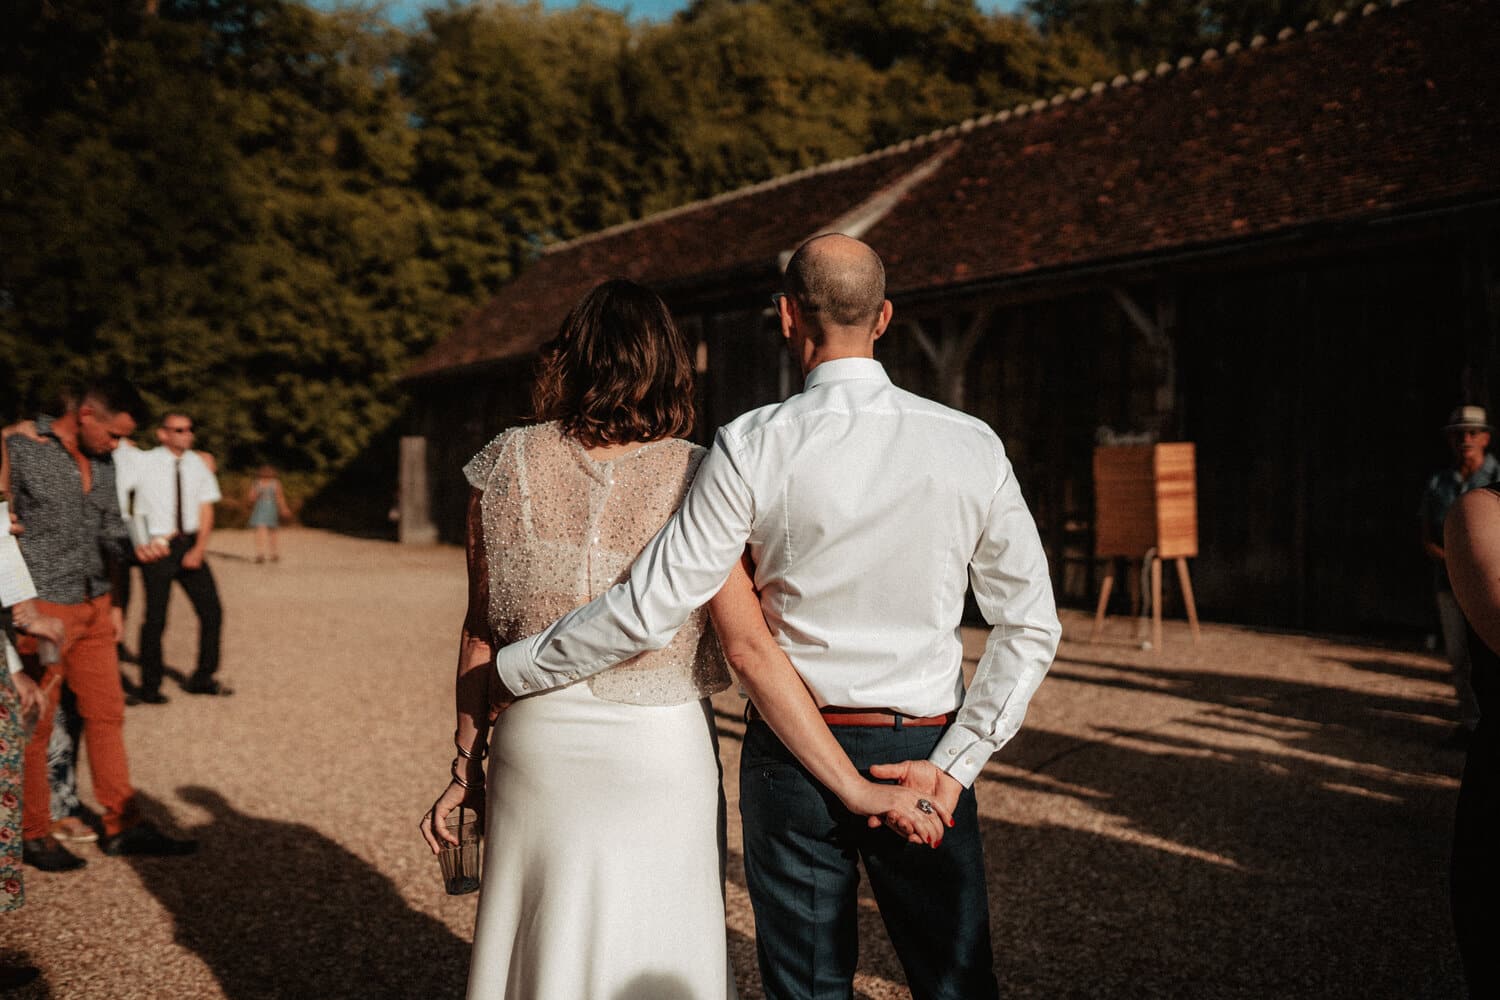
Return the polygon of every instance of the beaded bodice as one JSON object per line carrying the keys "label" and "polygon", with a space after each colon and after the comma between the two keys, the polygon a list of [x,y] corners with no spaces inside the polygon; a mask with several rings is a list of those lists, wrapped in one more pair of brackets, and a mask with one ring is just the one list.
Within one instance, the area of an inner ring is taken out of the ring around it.
{"label": "beaded bodice", "polygon": [[[505,644],[541,631],[558,618],[628,577],[633,559],[679,506],[705,450],[676,438],[652,443],[611,461],[594,461],[578,441],[563,434],[556,422],[508,430],[491,441],[463,469],[470,484],[483,491],[480,509],[489,578],[489,622],[496,644]],[[704,609],[698,609],[666,647],[631,658],[588,679],[593,693],[606,700],[645,705],[670,705],[706,697],[728,687],[728,671]]]}

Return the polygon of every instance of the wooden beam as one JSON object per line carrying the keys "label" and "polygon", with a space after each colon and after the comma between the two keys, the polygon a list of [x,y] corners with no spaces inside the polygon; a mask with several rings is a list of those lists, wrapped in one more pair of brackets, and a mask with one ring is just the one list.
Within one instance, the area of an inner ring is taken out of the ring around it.
{"label": "wooden beam", "polygon": [[928,335],[918,320],[907,320],[900,325],[910,332],[918,346],[935,369],[940,369],[942,365],[942,354],[937,345]]}

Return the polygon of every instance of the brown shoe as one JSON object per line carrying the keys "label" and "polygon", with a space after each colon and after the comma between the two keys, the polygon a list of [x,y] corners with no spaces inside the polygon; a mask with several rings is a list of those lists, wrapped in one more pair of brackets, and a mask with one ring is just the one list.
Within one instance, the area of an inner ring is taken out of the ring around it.
{"label": "brown shoe", "polygon": [[52,823],[51,833],[54,838],[64,843],[93,843],[98,841],[98,833],[77,816],[69,816]]}

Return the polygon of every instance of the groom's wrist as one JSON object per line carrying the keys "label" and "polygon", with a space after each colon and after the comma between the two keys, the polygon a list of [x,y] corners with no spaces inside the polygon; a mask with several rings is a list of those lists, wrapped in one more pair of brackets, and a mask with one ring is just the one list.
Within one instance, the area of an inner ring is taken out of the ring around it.
{"label": "groom's wrist", "polygon": [[528,637],[500,648],[495,655],[495,666],[500,679],[511,693],[518,696],[529,693],[533,687],[530,674],[534,666],[531,650],[533,637]]}

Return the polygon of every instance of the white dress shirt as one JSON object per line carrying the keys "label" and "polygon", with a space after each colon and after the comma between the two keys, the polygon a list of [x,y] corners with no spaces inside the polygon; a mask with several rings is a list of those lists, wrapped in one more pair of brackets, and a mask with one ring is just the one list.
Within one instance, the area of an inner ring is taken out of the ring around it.
{"label": "white dress shirt", "polygon": [[[628,579],[548,628],[497,653],[497,670],[509,690],[524,695],[588,676],[645,649],[661,648],[693,609],[712,599],[749,543],[764,616],[772,632],[821,706],[893,710],[909,716],[933,716],[959,709],[956,722],[939,742],[931,760],[965,785],[971,785],[991,754],[1012,737],[1055,654],[1061,632],[1041,542],[998,437],[983,421],[896,388],[874,359],[848,358],[822,363],[808,376],[803,394],[744,415],[722,429],[681,507],[636,559]],[[971,582],[981,611],[994,628],[967,695],[963,687],[960,624],[967,581]]]}
{"label": "white dress shirt", "polygon": [[177,533],[176,479],[180,462],[183,507],[182,516],[183,534],[194,534],[200,529],[200,504],[217,502],[222,499],[216,477],[195,451],[185,450],[180,459],[163,445],[143,452],[131,462],[132,480],[131,486],[135,493],[135,512],[147,514],[150,533],[156,537],[169,537]]}

